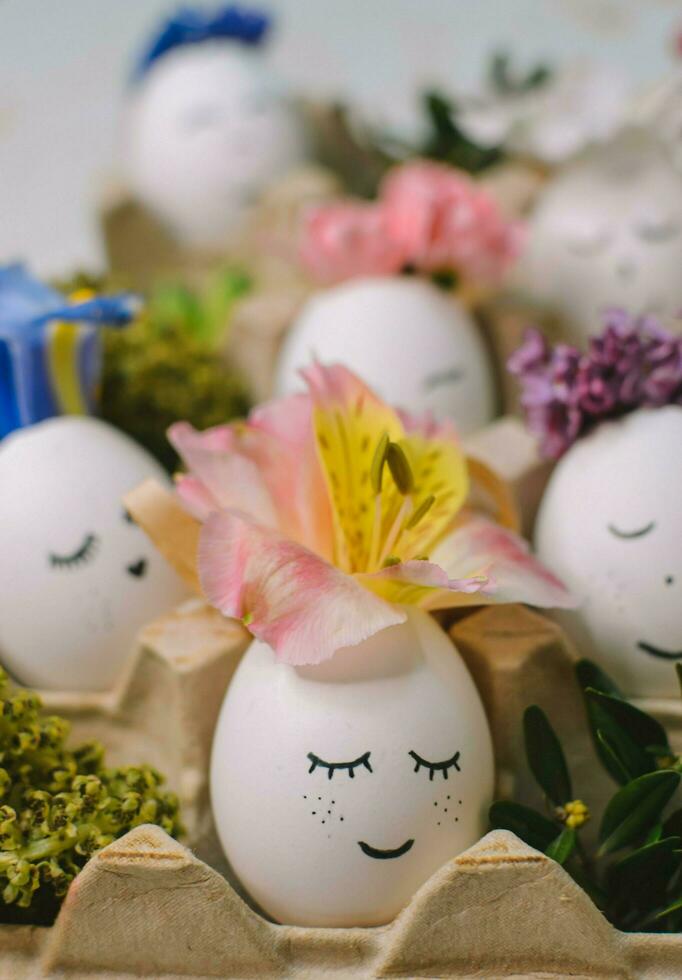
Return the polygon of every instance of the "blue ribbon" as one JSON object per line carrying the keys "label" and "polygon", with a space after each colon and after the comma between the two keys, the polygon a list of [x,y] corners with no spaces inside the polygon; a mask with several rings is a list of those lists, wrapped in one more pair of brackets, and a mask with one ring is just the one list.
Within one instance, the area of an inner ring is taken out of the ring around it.
{"label": "blue ribbon", "polygon": [[196,44],[215,39],[231,39],[249,46],[257,46],[263,41],[270,27],[270,17],[264,13],[235,5],[229,5],[212,14],[195,8],[182,8],[172,17],[165,22],[141,58],[134,73],[136,79],[140,79],[149,69],[154,62],[173,49],[190,44]]}
{"label": "blue ribbon", "polygon": [[101,352],[98,327],[102,325],[124,326],[134,317],[140,306],[139,300],[131,294],[97,297],[78,303],[70,302],[62,294],[29,275],[22,265],[0,266],[0,439],[13,430],[62,413],[63,408],[59,399],[59,379],[52,374],[50,348],[54,341],[53,325],[61,321],[78,324],[77,338],[69,364],[70,377],[77,378],[84,405],[91,410],[98,381]]}

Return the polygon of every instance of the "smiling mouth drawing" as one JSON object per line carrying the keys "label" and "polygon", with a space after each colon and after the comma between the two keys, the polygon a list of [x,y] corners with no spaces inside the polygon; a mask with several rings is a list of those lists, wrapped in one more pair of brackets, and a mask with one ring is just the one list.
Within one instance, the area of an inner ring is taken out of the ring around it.
{"label": "smiling mouth drawing", "polygon": [[143,558],[134,563],[129,564],[126,568],[127,572],[132,576],[138,578],[143,577],[146,572],[147,566],[147,560]]}
{"label": "smiling mouth drawing", "polygon": [[638,648],[651,655],[666,660],[682,660],[682,651],[676,652],[662,649],[640,640],[637,644]]}
{"label": "smiling mouth drawing", "polygon": [[408,839],[400,847],[393,849],[379,849],[375,848],[363,841],[359,841],[358,844],[364,854],[371,858],[384,860],[397,858],[402,856],[410,850],[414,843],[414,839]]}

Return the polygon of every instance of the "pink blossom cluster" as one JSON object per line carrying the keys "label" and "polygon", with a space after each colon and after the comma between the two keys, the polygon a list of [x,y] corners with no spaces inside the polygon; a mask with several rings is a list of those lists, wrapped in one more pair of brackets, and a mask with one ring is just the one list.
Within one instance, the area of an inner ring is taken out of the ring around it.
{"label": "pink blossom cluster", "polygon": [[493,197],[465,173],[445,165],[428,161],[416,161],[396,167],[384,178],[376,202],[342,201],[317,206],[307,214],[302,233],[301,256],[304,264],[314,277],[323,283],[333,283],[360,276],[389,275],[408,270],[426,274],[447,273],[468,281],[488,283],[498,281],[518,254],[522,239],[520,223],[505,219]]}
{"label": "pink blossom cluster", "polygon": [[529,428],[539,437],[541,450],[549,458],[558,459],[577,439],[603,420],[617,417],[641,407],[659,407],[670,404],[682,404],[682,337],[671,334],[652,316],[634,316],[616,308],[605,315],[603,333],[590,339],[587,353],[566,344],[559,344],[552,348],[539,330],[528,330],[523,344],[508,361],[508,369],[521,381],[523,406]]}

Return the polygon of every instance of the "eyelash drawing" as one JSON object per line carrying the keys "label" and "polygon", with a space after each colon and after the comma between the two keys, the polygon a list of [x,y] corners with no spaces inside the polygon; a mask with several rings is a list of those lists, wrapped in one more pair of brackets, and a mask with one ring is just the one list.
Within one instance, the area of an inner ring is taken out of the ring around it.
{"label": "eyelash drawing", "polygon": [[432,373],[425,378],[423,382],[423,390],[428,391],[446,384],[459,382],[463,377],[464,372],[460,368],[454,367],[447,370]]}
{"label": "eyelash drawing", "polygon": [[429,780],[433,781],[434,775],[436,771],[442,772],[444,779],[448,779],[448,770],[454,768],[457,772],[461,772],[459,764],[460,751],[456,752],[450,759],[436,763],[429,762],[418,755],[415,751],[411,750],[408,754],[414,759],[416,764],[414,770],[415,774],[423,767],[429,770]]}
{"label": "eyelash drawing", "polygon": [[73,554],[64,556],[53,553],[49,553],[49,562],[52,567],[59,568],[74,568],[82,565],[93,559],[99,544],[99,540],[95,534],[87,534],[82,544]]}
{"label": "eyelash drawing", "polygon": [[372,774],[373,770],[369,760],[371,753],[368,751],[356,759],[350,762],[329,763],[321,759],[310,751],[307,756],[311,763],[309,770],[309,774],[319,767],[328,769],[328,780],[332,779],[335,771],[340,770],[346,770],[350,778],[355,778],[355,769],[362,765]]}
{"label": "eyelash drawing", "polygon": [[627,540],[636,539],[644,536],[654,529],[655,525],[655,521],[653,521],[641,528],[631,532],[622,531],[611,524],[608,525],[608,529],[610,533],[619,538]]}

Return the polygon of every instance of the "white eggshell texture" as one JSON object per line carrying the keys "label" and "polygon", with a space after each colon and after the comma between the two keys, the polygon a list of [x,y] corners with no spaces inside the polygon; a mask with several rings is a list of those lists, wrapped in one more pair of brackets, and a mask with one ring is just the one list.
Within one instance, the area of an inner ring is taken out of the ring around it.
{"label": "white eggshell texture", "polygon": [[146,451],[112,427],[94,418],[61,417],[18,431],[0,444],[0,661],[21,683],[44,688],[91,690],[109,688],[130,656],[138,629],[179,602],[186,595],[183,585],[138,527],[126,519],[122,496],[148,477],[167,482],[164,472]]}
{"label": "white eggshell texture", "polygon": [[682,659],[682,407],[670,406],[662,409],[640,410],[615,422],[602,424],[593,434],[578,441],[559,462],[552,476],[541,505],[536,528],[536,541],[539,558],[573,590],[583,604],[578,610],[561,617],[577,643],[580,654],[598,661],[628,696],[677,697],[678,691],[673,662]]}
{"label": "white eggshell texture", "polygon": [[[255,640],[245,655],[228,690],[215,735],[211,771],[211,787],[214,816],[225,853],[239,879],[256,902],[277,921],[312,926],[367,926],[389,922],[435,870],[479,839],[486,828],[493,787],[494,767],[490,734],[478,693],[457,651],[437,624],[424,612],[412,610],[406,624],[386,629],[358,646],[341,650],[327,664],[301,669],[277,663],[270,647]],[[432,764],[457,759],[447,771],[416,764],[412,751]],[[323,764],[354,762],[356,767],[331,770]],[[323,762],[313,764],[311,753]]]}
{"label": "white eggshell texture", "polygon": [[516,272],[529,292],[566,319],[571,341],[581,346],[589,335],[601,332],[601,312],[612,307],[621,307],[635,314],[644,312],[674,317],[682,307],[682,178],[660,147],[634,134],[627,140],[620,140],[588,154],[568,166],[549,183],[529,222],[528,248]]}
{"label": "white eggshell texture", "polygon": [[417,414],[430,410],[439,418],[452,418],[461,434],[468,434],[484,426],[494,417],[496,402],[493,375],[487,352],[476,325],[461,305],[430,283],[416,278],[398,277],[355,279],[322,292],[310,299],[289,331],[280,356],[276,377],[276,389],[281,396],[304,388],[298,371],[316,359],[325,364],[342,363],[362,378],[388,403]]}
{"label": "white eggshell texture", "polygon": [[152,66],[132,95],[128,121],[128,165],[131,187],[140,199],[164,220],[179,239],[192,246],[223,246],[246,212],[269,183],[305,159],[305,142],[300,120],[260,52],[248,51],[233,42],[217,42],[191,45],[171,51]]}

